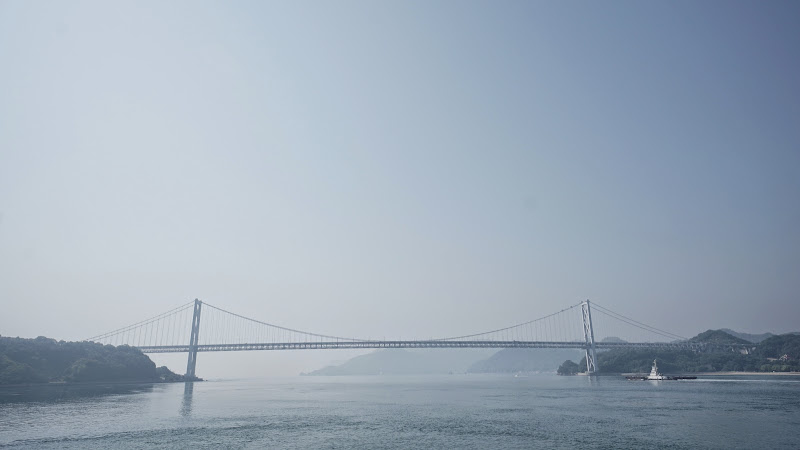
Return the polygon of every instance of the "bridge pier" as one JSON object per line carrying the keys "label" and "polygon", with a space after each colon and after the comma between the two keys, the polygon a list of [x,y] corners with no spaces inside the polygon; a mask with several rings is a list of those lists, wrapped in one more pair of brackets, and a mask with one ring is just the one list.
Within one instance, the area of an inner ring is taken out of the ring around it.
{"label": "bridge pier", "polygon": [[588,375],[595,375],[599,368],[596,353],[596,344],[594,338],[590,307],[590,303],[588,299],[581,304],[583,323],[583,331],[585,342],[585,351]]}
{"label": "bridge pier", "polygon": [[195,373],[197,353],[197,347],[199,339],[199,331],[202,303],[199,299],[195,299],[192,323],[189,346],[189,351],[186,374],[185,373],[186,378],[190,380],[196,378]]}

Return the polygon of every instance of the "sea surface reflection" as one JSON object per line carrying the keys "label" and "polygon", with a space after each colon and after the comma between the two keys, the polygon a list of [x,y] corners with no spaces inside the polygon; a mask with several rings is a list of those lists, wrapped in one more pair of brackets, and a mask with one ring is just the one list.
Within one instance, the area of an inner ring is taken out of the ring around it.
{"label": "sea surface reflection", "polygon": [[43,402],[50,403],[69,401],[83,402],[99,397],[153,392],[153,383],[140,384],[102,383],[82,383],[78,384],[62,383],[44,384],[0,387],[0,404],[11,403]]}
{"label": "sea surface reflection", "polygon": [[184,386],[184,390],[183,399],[181,407],[181,416],[188,416],[191,414],[192,404],[192,398],[194,390],[194,382],[186,382]]}

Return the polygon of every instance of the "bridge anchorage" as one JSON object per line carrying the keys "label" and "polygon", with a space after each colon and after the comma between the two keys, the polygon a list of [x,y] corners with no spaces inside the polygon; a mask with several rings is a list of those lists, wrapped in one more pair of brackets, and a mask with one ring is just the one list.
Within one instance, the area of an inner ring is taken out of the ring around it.
{"label": "bridge anchorage", "polygon": [[[188,353],[186,376],[195,378],[198,352],[321,349],[448,348],[568,348],[584,350],[587,374],[595,374],[600,370],[596,352],[614,348],[650,348],[703,350],[709,348],[708,344],[692,342],[683,337],[642,323],[587,300],[537,319],[489,331],[453,337],[422,340],[376,340],[352,338],[307,332],[268,323],[242,316],[196,299],[188,303],[149,319],[87,339],[105,344],[134,346],[146,353]],[[602,338],[597,340],[600,329]]]}

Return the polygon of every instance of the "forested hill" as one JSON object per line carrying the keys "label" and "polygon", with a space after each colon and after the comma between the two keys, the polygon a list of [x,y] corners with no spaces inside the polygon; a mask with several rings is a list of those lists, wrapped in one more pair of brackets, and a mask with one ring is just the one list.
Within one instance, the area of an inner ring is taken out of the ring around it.
{"label": "forested hill", "polygon": [[752,344],[752,342],[746,340],[735,336],[723,330],[707,330],[688,340],[691,342],[699,342],[713,344]]}
{"label": "forested hill", "polygon": [[67,342],[41,337],[35,339],[13,338],[0,336],[0,384],[43,383],[57,381],[79,382],[142,381],[180,381],[184,378],[171,372],[165,367],[157,368],[153,361],[136,348],[125,346],[114,346],[88,342]]}
{"label": "forested hill", "polygon": [[[663,373],[715,372],[720,371],[783,372],[800,371],[800,334],[783,334],[769,337],[743,351],[715,352],[697,352],[689,350],[645,349],[615,349],[598,353],[599,371],[605,373],[645,373],[649,371],[653,360],[657,358],[659,367]],[[690,340],[696,342],[707,342],[717,344],[741,344],[743,340],[720,330],[708,330]],[[566,361],[558,372],[566,374],[583,371],[586,366],[585,358],[576,365],[570,361]]]}

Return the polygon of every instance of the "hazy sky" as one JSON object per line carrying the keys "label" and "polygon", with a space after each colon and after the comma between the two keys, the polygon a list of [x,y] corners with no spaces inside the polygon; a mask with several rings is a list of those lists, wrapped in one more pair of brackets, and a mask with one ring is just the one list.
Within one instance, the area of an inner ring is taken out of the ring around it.
{"label": "hazy sky", "polygon": [[[689,337],[708,328],[728,327],[747,332],[800,331],[800,2],[601,2],[298,2],[0,1],[0,335],[81,339],[156,315],[195,298],[258,319],[315,332],[377,338],[428,338],[487,330],[546,315],[587,298],[639,320]],[[317,368],[297,354],[260,354],[268,367]],[[253,354],[200,357],[198,372],[212,372],[210,361],[253,365]],[[318,352],[315,358],[340,359],[347,353]]]}

